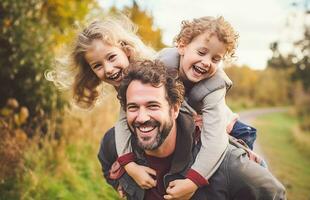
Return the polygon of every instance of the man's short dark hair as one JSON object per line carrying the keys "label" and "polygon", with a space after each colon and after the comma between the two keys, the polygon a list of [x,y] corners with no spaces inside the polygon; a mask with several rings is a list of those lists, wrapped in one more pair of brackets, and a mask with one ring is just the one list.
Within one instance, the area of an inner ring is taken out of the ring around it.
{"label": "man's short dark hair", "polygon": [[163,85],[166,91],[166,98],[170,106],[175,105],[181,105],[184,100],[184,96],[185,90],[183,84],[179,78],[177,70],[169,70],[165,67],[163,63],[158,60],[153,61],[149,60],[142,61],[138,61],[131,63],[129,67],[124,71],[124,77],[120,85],[118,92],[118,98],[124,110],[126,110],[126,103],[127,105],[126,95],[127,89],[130,83],[135,80],[139,80],[144,84],[150,84],[155,87],[159,87]]}

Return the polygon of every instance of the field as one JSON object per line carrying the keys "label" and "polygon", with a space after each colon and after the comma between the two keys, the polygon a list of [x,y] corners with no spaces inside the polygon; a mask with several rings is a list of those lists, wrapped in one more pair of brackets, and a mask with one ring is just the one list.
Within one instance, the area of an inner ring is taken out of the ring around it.
{"label": "field", "polygon": [[259,131],[258,136],[258,141],[261,147],[263,153],[266,157],[271,170],[276,176],[285,186],[287,190],[288,199],[297,200],[310,200],[310,165],[309,148],[310,144],[309,142],[310,134],[301,133],[297,128],[297,122],[294,116],[288,113],[280,114],[272,114],[260,117],[254,122]]}

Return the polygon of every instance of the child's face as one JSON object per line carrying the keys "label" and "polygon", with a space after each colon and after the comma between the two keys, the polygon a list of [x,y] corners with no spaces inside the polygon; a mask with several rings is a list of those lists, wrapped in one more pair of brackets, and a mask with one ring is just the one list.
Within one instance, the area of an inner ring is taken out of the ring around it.
{"label": "child's face", "polygon": [[213,68],[216,69],[223,58],[226,52],[226,48],[224,43],[218,40],[217,36],[213,35],[210,36],[208,33],[203,33],[194,38],[190,43],[186,45],[182,43],[178,45],[178,50],[181,57],[180,60],[180,72],[182,77],[194,83],[198,82],[209,77],[208,71]]}
{"label": "child's face", "polygon": [[100,40],[93,40],[90,48],[85,54],[85,58],[88,63],[92,69],[99,79],[114,86],[114,87],[118,87],[123,77],[122,71],[129,66],[129,56],[123,50],[116,46],[112,46],[107,44]]}

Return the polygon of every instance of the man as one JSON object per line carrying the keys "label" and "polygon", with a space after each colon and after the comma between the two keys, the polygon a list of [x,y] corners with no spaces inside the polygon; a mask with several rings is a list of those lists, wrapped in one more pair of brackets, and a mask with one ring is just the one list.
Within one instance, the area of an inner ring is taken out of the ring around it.
{"label": "man", "polygon": [[184,87],[176,77],[176,73],[168,73],[165,67],[158,62],[146,61],[135,63],[128,69],[119,89],[118,96],[122,105],[126,112],[128,126],[132,133],[132,142],[133,154],[137,163],[151,168],[155,170],[154,179],[156,179],[156,187],[145,190],[139,187],[122,169],[116,160],[117,156],[115,145],[114,128],[110,129],[103,138],[98,156],[107,182],[112,185],[115,189],[121,189],[127,197],[127,199],[194,199],[200,200],[207,199],[214,199],[218,200],[225,199],[238,199],[242,200],[253,199],[285,199],[285,191],[283,186],[271,175],[269,171],[256,163],[249,160],[245,151],[236,147],[229,145],[224,159],[219,168],[209,180],[209,184],[205,186],[199,185],[206,180],[198,174],[192,173],[194,181],[197,185],[193,186],[189,185],[192,190],[182,196],[172,195],[172,190],[177,179],[183,179],[188,173],[201,144],[195,134],[195,126],[190,115],[180,112],[179,109],[184,99]]}

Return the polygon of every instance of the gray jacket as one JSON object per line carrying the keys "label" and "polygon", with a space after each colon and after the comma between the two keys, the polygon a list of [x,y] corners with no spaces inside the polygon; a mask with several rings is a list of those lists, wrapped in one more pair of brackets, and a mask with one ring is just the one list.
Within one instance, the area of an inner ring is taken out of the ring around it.
{"label": "gray jacket", "polygon": [[[231,88],[232,82],[222,69],[218,69],[215,74],[215,75],[207,79],[201,81],[193,86],[193,88],[188,92],[186,97],[188,105],[182,107],[190,108],[191,107],[195,109],[192,109],[203,116],[203,124],[201,136],[202,146],[200,151],[197,156],[196,160],[192,167],[196,171],[207,179],[209,179],[219,166],[223,159],[225,154],[225,151],[228,145],[228,141],[227,128],[231,122],[237,119],[237,115],[232,112],[226,104],[225,99],[226,92]],[[159,52],[158,58],[169,68],[173,68],[178,69],[180,64],[180,56],[176,48],[166,48]]]}

